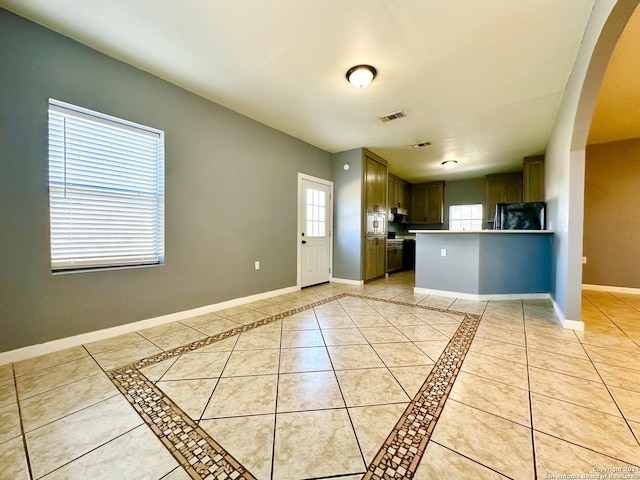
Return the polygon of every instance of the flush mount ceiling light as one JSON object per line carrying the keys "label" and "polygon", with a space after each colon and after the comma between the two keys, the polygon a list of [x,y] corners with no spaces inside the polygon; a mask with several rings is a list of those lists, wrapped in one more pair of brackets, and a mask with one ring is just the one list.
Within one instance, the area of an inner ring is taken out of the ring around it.
{"label": "flush mount ceiling light", "polygon": [[347,79],[354,87],[359,88],[364,88],[370,84],[377,74],[377,72],[375,68],[369,65],[366,65],[357,65],[349,69],[346,74]]}
{"label": "flush mount ceiling light", "polygon": [[454,160],[448,160],[443,162],[442,163],[443,167],[449,169],[455,167],[458,162]]}

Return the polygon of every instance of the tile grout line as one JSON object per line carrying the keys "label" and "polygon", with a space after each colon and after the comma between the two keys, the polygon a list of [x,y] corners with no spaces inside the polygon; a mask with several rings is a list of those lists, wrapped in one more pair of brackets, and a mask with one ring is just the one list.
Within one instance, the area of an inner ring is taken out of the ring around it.
{"label": "tile grout line", "polygon": [[21,436],[22,443],[24,451],[25,459],[27,466],[28,474],[30,479],[34,479],[26,437],[21,407],[20,400],[18,392],[17,380],[14,365],[10,364],[15,393],[16,402],[16,406],[18,411],[18,416],[20,424]]}
{"label": "tile grout line", "polygon": [[[441,356],[439,362],[443,359],[446,353],[460,336],[468,337],[471,332],[472,340],[481,317],[480,315],[362,295],[345,292],[256,321],[185,345],[149,356],[132,363],[106,371],[107,375],[165,446],[193,479],[256,479],[253,475],[225,450],[140,371],[141,369],[242,333],[347,296],[356,298],[369,299],[387,303],[462,315],[464,319]],[[460,365],[471,339],[466,340],[466,349],[459,360]],[[433,370],[424,384],[427,385],[433,376]],[[414,471],[421,456],[412,465]],[[446,392],[445,400],[451,387],[450,383]],[[445,376],[450,375],[445,367]],[[441,410],[437,411],[436,421]],[[470,326],[475,327],[468,332]]]}

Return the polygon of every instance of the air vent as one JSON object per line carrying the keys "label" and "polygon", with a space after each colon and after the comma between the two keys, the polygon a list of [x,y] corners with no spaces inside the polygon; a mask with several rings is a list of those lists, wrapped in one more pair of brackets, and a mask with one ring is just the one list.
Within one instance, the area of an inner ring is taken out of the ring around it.
{"label": "air vent", "polygon": [[413,148],[423,148],[429,146],[433,145],[432,144],[431,142],[420,142],[422,143],[417,143],[410,146]]}
{"label": "air vent", "polygon": [[392,113],[378,117],[379,120],[383,122],[389,122],[389,121],[397,119],[406,117],[406,114],[402,111],[398,111],[393,113]]}

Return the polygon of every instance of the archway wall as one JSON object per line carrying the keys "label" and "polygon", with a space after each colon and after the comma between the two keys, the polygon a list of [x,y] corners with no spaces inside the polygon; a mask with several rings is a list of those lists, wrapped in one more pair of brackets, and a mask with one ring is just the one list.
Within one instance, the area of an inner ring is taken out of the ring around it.
{"label": "archway wall", "polygon": [[556,310],[566,327],[581,328],[582,243],[583,233],[585,151],[587,138],[600,85],[613,50],[624,27],[640,0],[595,0],[593,9],[553,127],[545,158],[545,184],[549,227],[555,231],[552,276],[552,294]]}

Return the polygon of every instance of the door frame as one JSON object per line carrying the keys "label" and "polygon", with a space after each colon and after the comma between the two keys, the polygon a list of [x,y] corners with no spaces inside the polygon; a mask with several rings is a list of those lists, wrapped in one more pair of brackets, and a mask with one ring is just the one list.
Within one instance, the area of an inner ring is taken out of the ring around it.
{"label": "door frame", "polygon": [[298,172],[297,205],[297,221],[296,236],[297,266],[296,285],[298,289],[301,289],[301,272],[302,244],[300,239],[302,231],[302,212],[303,190],[302,185],[304,179],[330,187],[330,196],[328,204],[328,217],[327,221],[329,228],[328,234],[329,236],[329,280],[331,283],[333,268],[333,214],[334,182],[328,180]]}

